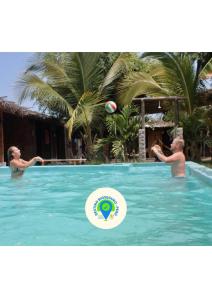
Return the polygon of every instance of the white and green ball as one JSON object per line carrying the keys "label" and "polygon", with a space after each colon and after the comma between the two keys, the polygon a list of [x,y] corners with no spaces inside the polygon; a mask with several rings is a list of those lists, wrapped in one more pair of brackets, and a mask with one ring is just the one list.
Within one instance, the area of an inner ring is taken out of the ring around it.
{"label": "white and green ball", "polygon": [[112,101],[107,101],[105,104],[105,110],[109,113],[114,113],[116,111],[117,107],[116,103]]}

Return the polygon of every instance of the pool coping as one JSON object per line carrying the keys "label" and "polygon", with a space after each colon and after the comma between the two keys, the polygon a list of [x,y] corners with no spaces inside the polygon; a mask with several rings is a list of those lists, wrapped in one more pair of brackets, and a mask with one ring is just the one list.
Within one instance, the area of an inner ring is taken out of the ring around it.
{"label": "pool coping", "polygon": [[202,180],[206,183],[212,185],[212,169],[209,168],[200,164],[191,161],[187,161],[189,162],[186,162],[186,166],[187,166],[190,173],[192,175],[196,177],[197,177]]}

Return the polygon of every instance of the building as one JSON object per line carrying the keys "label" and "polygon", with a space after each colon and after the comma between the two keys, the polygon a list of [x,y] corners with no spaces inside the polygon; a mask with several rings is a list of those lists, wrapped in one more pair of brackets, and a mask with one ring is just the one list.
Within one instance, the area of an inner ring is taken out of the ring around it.
{"label": "building", "polygon": [[150,120],[145,123],[146,137],[146,156],[147,158],[151,158],[155,157],[154,153],[151,151],[151,147],[155,144],[159,144],[165,154],[169,155],[171,154],[170,150],[171,138],[170,132],[174,129],[174,122],[168,121],[170,122],[168,122],[161,120]]}
{"label": "building", "polygon": [[58,120],[49,116],[24,108],[11,101],[6,101],[5,98],[0,97],[0,163],[7,162],[7,150],[10,146],[14,145],[21,149],[22,157],[27,160],[28,160],[34,156],[40,156],[46,159],[54,158],[59,159],[67,158],[67,144],[68,146],[64,125]]}

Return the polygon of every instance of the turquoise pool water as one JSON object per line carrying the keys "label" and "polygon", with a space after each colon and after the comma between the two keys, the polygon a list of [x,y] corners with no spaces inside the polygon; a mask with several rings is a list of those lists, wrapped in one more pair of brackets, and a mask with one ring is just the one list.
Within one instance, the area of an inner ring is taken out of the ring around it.
{"label": "turquoise pool water", "polygon": [[[96,166],[63,166],[37,167],[29,168],[21,180],[11,180],[8,168],[0,167],[0,245],[127,245],[212,245],[212,189],[211,185],[190,174],[188,169],[186,179],[170,178],[170,167],[162,163],[156,164],[149,164],[102,165]],[[84,208],[85,202],[89,194],[99,187],[113,187],[123,194],[127,202],[128,209],[126,218],[120,226],[110,230],[99,229],[90,224],[85,215]]]}

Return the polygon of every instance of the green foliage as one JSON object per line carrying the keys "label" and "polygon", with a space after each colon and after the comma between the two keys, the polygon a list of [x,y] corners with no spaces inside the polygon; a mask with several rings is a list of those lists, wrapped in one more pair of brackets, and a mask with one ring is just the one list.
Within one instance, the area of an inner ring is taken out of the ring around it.
{"label": "green foliage", "polygon": [[131,105],[132,106],[127,106],[122,109],[121,113],[117,113],[109,116],[106,119],[106,125],[108,132],[108,137],[104,138],[98,140],[95,146],[95,152],[101,151],[105,145],[109,145],[112,149],[112,153],[115,158],[121,159],[125,161],[129,153],[133,151],[133,147],[135,147],[135,141],[137,140],[140,120],[139,120],[137,108]]}
{"label": "green foliage", "polygon": [[[134,97],[141,95],[156,96],[182,96],[186,98],[180,106],[181,123],[184,127],[185,134],[189,143],[193,139],[199,143],[199,135],[203,133],[205,143],[211,144],[206,135],[211,132],[211,116],[206,117],[209,108],[204,112],[199,113],[198,108],[201,104],[197,93],[204,88],[204,80],[212,70],[212,53],[171,53],[167,52],[155,53],[144,53],[141,58],[135,53],[80,52],[66,53],[54,52],[52,53],[39,53],[35,55],[30,64],[18,82],[18,86],[20,94],[20,103],[29,98],[39,104],[40,109],[56,117],[65,122],[70,139],[74,130],[79,130],[82,134],[87,151],[87,157],[92,156],[93,147],[97,138],[104,136],[107,130],[108,136],[98,140],[94,150],[102,149],[105,144],[109,144],[115,157],[125,160],[127,156],[135,147],[139,126],[139,118],[135,116],[137,110],[132,106],[128,106]],[[116,100],[119,105],[119,110],[125,105],[121,112],[108,116],[104,109],[105,100]],[[165,118],[173,120],[171,108]],[[169,108],[169,104],[163,103],[167,108]]]}
{"label": "green foliage", "polygon": [[[184,127],[185,137],[187,141],[187,148],[190,147],[191,157],[196,159],[200,154],[200,143],[204,141],[208,146],[211,143],[208,137],[211,133],[211,129],[206,130],[211,119],[203,117],[204,113],[201,111],[201,117],[198,109],[201,105],[201,100],[198,94],[200,91],[205,89],[205,80],[208,74],[212,72],[212,53],[176,53],[162,52],[160,53],[144,53],[142,56],[142,60],[148,64],[148,68],[144,71],[138,72],[132,72],[119,83],[119,87],[118,102],[124,104],[131,103],[132,99],[140,95],[153,96],[181,96],[186,98],[180,105],[180,125]],[[173,108],[169,105],[163,102],[163,106],[169,110],[163,119],[167,120],[174,120]],[[195,148],[194,141],[198,147]],[[205,111],[209,111],[208,107]]]}
{"label": "green foliage", "polygon": [[132,72],[127,76],[124,79],[119,86],[119,94],[118,98],[120,103],[126,104],[131,102],[133,98],[140,95],[155,96],[181,96],[185,97],[184,106],[184,110],[190,115],[195,107],[199,105],[197,94],[200,88],[204,87],[202,79],[209,70],[211,70],[212,59],[210,55],[205,56],[201,63],[201,68],[197,68],[199,61],[193,55],[186,53],[178,53],[161,52],[157,53],[144,53],[142,57],[143,61],[149,64],[148,70],[141,72]]}
{"label": "green foliage", "polygon": [[200,107],[195,109],[192,114],[186,118],[183,119],[182,122],[186,144],[187,157],[193,160],[199,161],[200,159],[200,150],[201,144],[204,144],[211,148],[212,144],[212,138],[211,134],[212,130],[212,107],[210,106],[206,106],[204,107]]}
{"label": "green foliage", "polygon": [[[107,74],[115,61],[119,58],[120,53],[104,53],[74,52],[72,53],[40,53],[35,55],[30,65],[17,83],[19,91],[19,100],[21,104],[26,99],[30,99],[37,102],[41,110],[45,111],[50,114],[57,117],[65,122],[68,129],[69,138],[71,138],[74,129],[78,127],[82,131],[85,143],[87,147],[87,152],[91,152],[94,139],[92,131],[99,132],[103,131],[104,121],[106,114],[104,108],[104,101],[108,94],[101,88]],[[112,79],[107,86],[112,85]]]}

